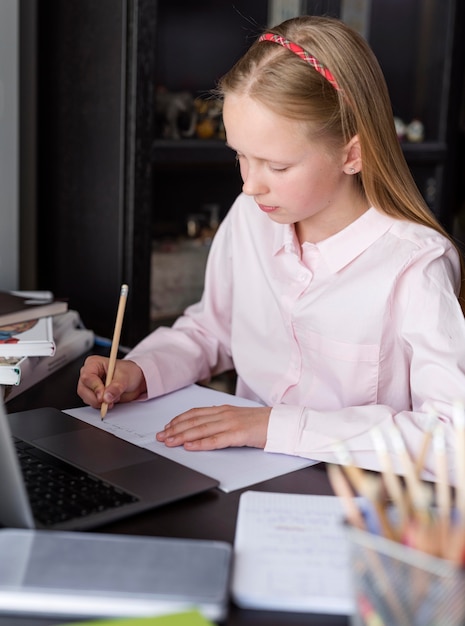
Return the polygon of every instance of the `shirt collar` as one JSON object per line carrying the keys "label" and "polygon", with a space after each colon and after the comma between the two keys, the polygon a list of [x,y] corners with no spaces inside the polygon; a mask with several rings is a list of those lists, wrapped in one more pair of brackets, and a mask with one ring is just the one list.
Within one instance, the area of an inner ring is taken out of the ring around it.
{"label": "shirt collar", "polygon": [[[330,271],[335,273],[351,262],[391,228],[396,219],[376,209],[372,207],[345,228],[334,235],[314,245],[318,249]],[[299,246],[295,232],[294,226],[284,224],[284,228],[275,229],[274,254],[278,253],[281,249],[291,252],[296,252]]]}
{"label": "shirt collar", "polygon": [[280,225],[275,222],[273,249],[273,254],[276,255],[282,250],[300,255],[300,245],[297,238],[294,226],[288,224]]}

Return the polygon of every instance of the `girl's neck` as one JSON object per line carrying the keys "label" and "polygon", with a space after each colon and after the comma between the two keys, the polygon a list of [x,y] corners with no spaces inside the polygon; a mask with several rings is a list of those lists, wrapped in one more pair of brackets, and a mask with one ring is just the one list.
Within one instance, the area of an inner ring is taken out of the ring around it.
{"label": "girl's neck", "polygon": [[[295,228],[298,240],[301,245],[306,242],[313,243],[318,243],[338,233],[355,221],[369,209],[370,205],[366,199],[357,194],[343,210],[338,212],[331,212],[327,211],[296,223]],[[347,206],[350,206],[349,210]]]}

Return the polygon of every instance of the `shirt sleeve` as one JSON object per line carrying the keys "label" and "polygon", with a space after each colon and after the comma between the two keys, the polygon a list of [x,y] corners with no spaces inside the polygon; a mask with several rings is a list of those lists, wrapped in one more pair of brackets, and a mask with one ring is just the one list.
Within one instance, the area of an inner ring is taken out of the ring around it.
{"label": "shirt sleeve", "polygon": [[[390,312],[388,320],[391,327],[388,332],[395,333],[398,350],[395,357],[407,363],[407,379],[398,379],[395,384],[408,386],[410,390],[411,404],[396,410],[386,402],[367,406],[345,407],[330,411],[316,411],[311,408],[281,405],[272,407],[265,450],[297,455],[323,461],[338,461],[334,452],[336,441],[344,442],[357,465],[371,469],[379,469],[379,464],[375,453],[371,431],[374,426],[378,426],[389,444],[392,425],[397,425],[412,456],[417,457],[427,432],[431,427],[431,408],[445,425],[448,456],[452,481],[454,480],[455,438],[456,434],[453,421],[454,405],[465,396],[465,321],[458,299],[460,268],[455,249],[439,250],[432,245],[431,250],[419,250],[405,265],[398,276],[389,302]],[[389,368],[392,377],[396,377],[396,364],[391,353],[380,362],[380,368]],[[426,477],[434,475],[434,456],[430,447],[426,463]],[[403,472],[403,462],[391,447],[391,453],[396,470]]]}
{"label": "shirt sleeve", "polygon": [[141,368],[145,376],[147,387],[147,398],[152,398],[178,389],[201,380],[207,380],[213,375],[232,369],[230,342],[231,280],[231,270],[229,242],[229,221],[227,215],[215,235],[207,262],[204,291],[200,302],[188,307],[182,316],[176,320],[172,327],[160,327],[143,339],[125,358],[136,362]]}

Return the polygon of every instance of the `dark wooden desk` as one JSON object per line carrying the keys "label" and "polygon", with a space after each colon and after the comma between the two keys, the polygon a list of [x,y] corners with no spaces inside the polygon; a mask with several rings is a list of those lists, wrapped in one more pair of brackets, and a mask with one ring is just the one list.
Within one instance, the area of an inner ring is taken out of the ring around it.
{"label": "dark wooden desk", "polygon": [[[219,490],[211,491],[98,529],[94,532],[103,532],[153,536],[181,537],[222,540],[233,544],[239,497],[244,489],[227,494]],[[53,406],[62,410],[83,405],[76,393],[76,385],[83,357],[51,375],[44,381],[8,402],[6,406],[9,413],[38,407]],[[295,625],[318,626],[347,626],[349,620],[345,617],[324,615],[242,610],[231,604],[228,618],[225,624],[229,626],[246,626],[250,624],[265,626],[291,626]],[[254,490],[316,494],[325,494],[332,493],[323,465],[316,465],[253,486]],[[63,623],[64,620],[37,619],[7,616],[0,616],[0,626],[46,626]]]}

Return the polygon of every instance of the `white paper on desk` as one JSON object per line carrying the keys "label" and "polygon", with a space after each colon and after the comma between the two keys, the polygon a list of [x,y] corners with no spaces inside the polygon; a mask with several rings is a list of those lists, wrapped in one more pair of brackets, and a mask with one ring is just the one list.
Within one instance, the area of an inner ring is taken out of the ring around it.
{"label": "white paper on desk", "polygon": [[350,581],[350,561],[349,542],[343,527],[343,512],[340,499],[335,496],[309,495],[247,491],[241,495],[240,500],[234,545],[234,565],[232,581],[232,596],[236,604],[244,608],[320,613],[351,614],[355,608]]}
{"label": "white paper on desk", "polygon": [[255,484],[317,463],[308,459],[281,454],[269,453],[253,448],[228,448],[223,450],[205,451],[186,451],[183,447],[169,448],[155,440],[155,435],[175,416],[191,408],[227,404],[238,406],[261,406],[256,403],[236,396],[197,385],[191,385],[180,390],[145,402],[135,402],[116,405],[102,421],[99,412],[89,407],[67,409],[65,412],[139,446],[143,447],[214,478],[219,481],[219,488],[226,493]]}

